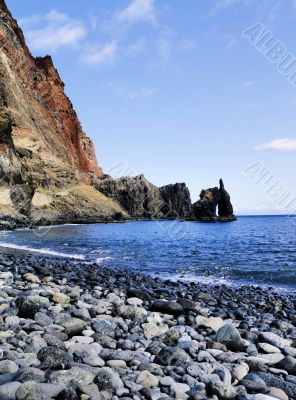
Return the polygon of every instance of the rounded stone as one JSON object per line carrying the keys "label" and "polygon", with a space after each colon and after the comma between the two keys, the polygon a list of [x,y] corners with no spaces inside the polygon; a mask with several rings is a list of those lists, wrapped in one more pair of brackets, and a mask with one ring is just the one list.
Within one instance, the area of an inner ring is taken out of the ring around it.
{"label": "rounded stone", "polygon": [[66,304],[70,303],[70,297],[62,293],[54,293],[54,295],[52,297],[53,302],[61,304]]}
{"label": "rounded stone", "polygon": [[23,280],[24,280],[31,283],[40,283],[40,279],[35,275],[31,273],[26,273],[22,276]]}
{"label": "rounded stone", "polygon": [[239,341],[241,340],[241,336],[239,332],[235,326],[231,324],[227,324],[223,326],[218,330],[216,339],[218,343],[219,342],[222,343],[230,341]]}
{"label": "rounded stone", "polygon": [[62,368],[64,369],[68,367],[73,360],[70,354],[63,350],[57,347],[48,347],[43,349],[39,351],[38,355],[38,359],[42,362],[42,368]]}
{"label": "rounded stone", "polygon": [[63,322],[62,325],[65,329],[66,333],[70,336],[80,335],[83,330],[85,329],[86,325],[87,325],[85,321],[81,320],[82,319],[72,317]]}
{"label": "rounded stone", "polygon": [[0,374],[10,373],[14,373],[18,371],[19,367],[18,366],[14,361],[8,360],[4,360],[0,361]]}
{"label": "rounded stone", "polygon": [[158,378],[152,374],[147,370],[143,370],[145,371],[141,371],[137,378],[136,383],[137,383],[144,387],[154,387],[158,386],[159,382],[159,378]]}

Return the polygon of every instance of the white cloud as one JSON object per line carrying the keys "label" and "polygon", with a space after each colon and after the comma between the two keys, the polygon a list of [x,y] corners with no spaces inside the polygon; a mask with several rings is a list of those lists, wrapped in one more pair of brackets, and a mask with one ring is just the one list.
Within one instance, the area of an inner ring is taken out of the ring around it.
{"label": "white cloud", "polygon": [[61,47],[68,46],[74,46],[80,42],[86,35],[86,31],[84,27],[80,22],[70,18],[67,14],[61,13],[54,9],[43,16],[38,15],[34,15],[30,17],[21,19],[20,24],[23,29],[30,48],[34,51],[54,51]]}
{"label": "white cloud", "polygon": [[119,22],[123,22],[131,24],[138,22],[146,22],[154,24],[156,23],[156,17],[154,4],[154,0],[132,0],[129,5],[125,8],[117,12],[116,18]]}
{"label": "white cloud", "polygon": [[144,87],[136,89],[121,85],[119,85],[113,82],[109,82],[105,85],[110,88],[111,88],[114,93],[119,96],[126,100],[130,100],[132,101],[141,98],[149,98],[156,94],[158,90],[157,88],[148,87]]}
{"label": "white cloud", "polygon": [[117,43],[115,40],[113,40],[101,46],[95,45],[88,45],[82,55],[81,58],[82,61],[87,64],[93,65],[110,64],[115,60],[118,48]]}
{"label": "white cloud", "polygon": [[216,2],[210,12],[210,16],[213,16],[222,11],[236,4],[240,3],[245,5],[249,4],[252,0],[216,0]]}
{"label": "white cloud", "polygon": [[256,84],[255,83],[254,81],[244,81],[237,85],[237,88],[242,89],[244,89],[252,87]]}
{"label": "white cloud", "polygon": [[148,98],[154,95],[157,91],[157,89],[155,88],[144,87],[137,91],[132,91],[128,94],[128,98],[131,100],[134,100],[138,98],[145,97],[143,98]]}
{"label": "white cloud", "polygon": [[267,149],[279,151],[296,151],[296,138],[284,138],[282,139],[275,139],[269,142],[264,143],[255,147],[256,150],[263,150]]}

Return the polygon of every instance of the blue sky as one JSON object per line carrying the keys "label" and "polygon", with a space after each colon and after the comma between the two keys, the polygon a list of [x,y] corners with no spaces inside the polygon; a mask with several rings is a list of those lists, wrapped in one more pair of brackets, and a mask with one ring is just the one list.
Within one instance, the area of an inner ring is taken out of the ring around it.
{"label": "blue sky", "polygon": [[[28,43],[34,55],[51,54],[86,132],[94,141],[99,162],[105,172],[115,175],[144,173],[149,180],[158,185],[182,181],[187,183],[195,201],[202,188],[216,185],[220,177],[224,178],[226,187],[231,193],[236,212],[242,214],[292,212],[279,201],[280,196],[272,195],[272,187],[268,184],[274,179],[275,188],[296,197],[295,161],[296,141],[296,85],[280,70],[276,55],[269,54],[258,45],[258,40],[268,30],[272,43],[280,43],[279,58],[289,54],[291,61],[296,60],[295,28],[296,16],[296,0],[185,0],[74,0],[32,0],[24,2],[17,0],[7,0],[7,4],[22,26]],[[259,160],[262,171],[267,170],[270,175],[269,183],[256,178],[250,172]]]}

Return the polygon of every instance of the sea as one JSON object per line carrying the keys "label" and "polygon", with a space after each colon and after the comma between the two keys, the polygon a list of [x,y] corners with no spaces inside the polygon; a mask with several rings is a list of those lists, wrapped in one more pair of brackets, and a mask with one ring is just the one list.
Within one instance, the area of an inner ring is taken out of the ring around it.
{"label": "sea", "polygon": [[172,221],[133,221],[122,223],[53,226],[5,232],[0,232],[0,246],[18,250],[26,250],[40,254],[96,263],[100,267],[124,268],[142,273],[160,276],[167,279],[192,281],[212,284],[243,285],[249,284],[267,287],[272,286],[287,290],[296,290],[296,216],[240,216],[237,221],[209,223]]}

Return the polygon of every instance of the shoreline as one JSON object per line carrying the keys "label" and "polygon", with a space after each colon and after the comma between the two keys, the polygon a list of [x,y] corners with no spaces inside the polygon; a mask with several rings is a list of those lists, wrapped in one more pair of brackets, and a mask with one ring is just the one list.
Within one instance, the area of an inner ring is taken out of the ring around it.
{"label": "shoreline", "polygon": [[32,399],[88,399],[92,400],[133,399],[176,399],[180,400],[201,399],[231,399],[254,400],[278,398],[283,400],[296,398],[296,294],[250,286],[231,288],[224,285],[214,285],[166,280],[132,271],[108,267],[103,268],[94,263],[16,252],[0,253],[0,317],[2,324],[0,335],[0,348],[4,351],[1,359],[0,396],[9,391],[14,393],[9,399],[22,399],[19,393],[26,391],[32,393]]}
{"label": "shoreline", "polygon": [[[130,272],[139,273],[144,276],[149,276],[153,278],[161,279],[163,281],[169,281],[177,283],[182,282],[186,284],[191,284],[200,285],[211,288],[218,286],[223,286],[239,290],[242,288],[246,288],[255,289],[260,288],[266,291],[272,290],[284,295],[290,292],[296,296],[296,289],[294,288],[277,285],[273,284],[255,283],[230,280],[224,280],[223,278],[210,278],[206,276],[194,277],[181,277],[177,275],[169,277],[158,273],[150,274],[145,274],[135,270],[131,270]],[[108,269],[116,269],[117,267],[113,265],[101,266],[100,263],[90,259],[85,259],[83,255],[73,255],[64,253],[60,253],[47,249],[48,253],[43,253],[44,249],[23,248],[19,246],[12,247],[12,245],[6,246],[0,244],[0,253],[14,254],[15,255],[22,254],[35,257],[46,258],[64,261],[66,260],[70,261],[78,261],[83,264],[93,264],[99,268]],[[73,224],[65,224],[69,226]],[[125,269],[128,273],[128,269]],[[209,281],[212,279],[212,282]]]}
{"label": "shoreline", "polygon": [[[266,291],[272,290],[281,293],[285,294],[290,292],[296,296],[296,288],[285,286],[278,284],[257,283],[229,280],[222,278],[210,278],[206,276],[194,277],[182,277],[177,275],[169,277],[158,273],[150,274],[144,274],[138,271],[141,275],[150,276],[153,278],[158,278],[164,281],[169,280],[176,283],[183,282],[186,284],[193,284],[207,286],[211,288],[222,285],[232,289],[251,288],[255,289],[260,288]],[[0,247],[0,254],[5,253],[18,255],[19,254],[43,258],[67,260],[72,261],[78,261],[87,264],[94,264],[99,268],[114,269],[118,268],[115,265],[101,266],[100,263],[90,259],[85,259],[84,255],[81,255],[55,252],[54,250],[47,249],[48,253],[42,253],[46,250],[44,249],[22,248],[22,246],[12,245],[11,244],[6,246],[1,244]],[[54,225],[57,227],[61,226],[74,225],[72,224],[67,224],[63,225]],[[135,270],[131,270],[130,272],[135,272]],[[18,230],[23,230],[23,227]]]}

